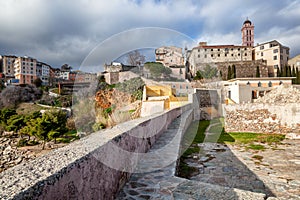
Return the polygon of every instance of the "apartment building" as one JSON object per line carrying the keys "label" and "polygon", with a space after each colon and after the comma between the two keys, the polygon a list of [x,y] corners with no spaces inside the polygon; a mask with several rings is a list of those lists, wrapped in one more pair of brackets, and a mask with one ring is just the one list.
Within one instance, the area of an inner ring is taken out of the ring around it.
{"label": "apartment building", "polygon": [[167,67],[178,66],[183,66],[184,64],[184,59],[182,51],[182,48],[173,46],[167,47],[166,45],[155,50],[155,52],[156,62],[160,62],[161,63],[165,66]]}
{"label": "apartment building", "polygon": [[254,48],[254,59],[256,60],[260,60],[262,59],[267,61],[267,65],[269,69],[274,71],[274,75],[276,75],[277,69],[285,66],[288,65],[289,55],[289,47],[284,46],[274,39],[273,41],[266,42],[261,44],[257,44]]}
{"label": "apartment building", "polygon": [[33,84],[33,82],[37,77],[37,61],[36,59],[25,56],[26,57],[17,57],[14,62],[14,68],[15,78],[18,79],[20,84]]}
{"label": "apartment building", "polygon": [[39,77],[42,81],[42,85],[49,85],[50,70],[51,66],[45,63],[41,62],[37,62],[36,68],[37,72],[37,77]]}
{"label": "apartment building", "polygon": [[1,58],[2,64],[1,62],[2,69],[2,73],[4,74],[6,78],[10,78],[14,77],[14,63],[17,58],[16,56],[10,55],[3,55],[5,56],[1,56]]}

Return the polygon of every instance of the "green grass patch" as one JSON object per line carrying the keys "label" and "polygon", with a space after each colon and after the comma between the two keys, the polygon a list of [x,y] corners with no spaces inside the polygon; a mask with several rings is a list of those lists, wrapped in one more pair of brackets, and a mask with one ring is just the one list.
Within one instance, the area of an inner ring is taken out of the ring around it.
{"label": "green grass patch", "polygon": [[[195,153],[197,153],[201,150],[200,149],[197,145],[197,144],[202,143],[205,137],[205,131],[208,126],[209,126],[210,122],[211,121],[205,120],[202,121],[198,121],[192,122],[188,129],[187,130],[183,139],[183,144],[186,144],[190,145],[185,151],[182,156],[182,157],[186,158]],[[190,140],[189,137],[193,136],[195,133],[196,131],[196,134],[193,140],[192,144],[188,144]]]}
{"label": "green grass patch", "polygon": [[233,138],[234,138],[237,143],[240,143],[247,144],[255,142],[262,143],[266,143],[270,144],[275,143],[275,144],[280,143],[283,139],[284,141],[285,136],[280,134],[276,134],[258,133],[251,133],[237,132],[235,133],[227,133]]}
{"label": "green grass patch", "polygon": [[222,132],[217,142],[220,143],[233,143],[235,142],[235,138],[230,135],[229,133],[225,132],[224,128],[223,127]]}
{"label": "green grass patch", "polygon": [[264,150],[265,148],[265,146],[258,144],[250,144],[245,148],[255,150]]}

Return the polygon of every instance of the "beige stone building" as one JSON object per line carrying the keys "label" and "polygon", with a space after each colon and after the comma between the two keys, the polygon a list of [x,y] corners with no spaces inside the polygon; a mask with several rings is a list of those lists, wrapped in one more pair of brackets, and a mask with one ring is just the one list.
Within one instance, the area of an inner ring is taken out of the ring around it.
{"label": "beige stone building", "polygon": [[300,54],[288,60],[288,65],[292,67],[294,66],[298,68],[300,68]]}
{"label": "beige stone building", "polygon": [[188,63],[189,69],[193,76],[200,69],[206,66],[207,65],[214,65],[218,63],[224,63],[246,61],[252,61],[252,47],[248,46],[223,45],[209,45],[208,46],[206,42],[201,42],[200,41],[199,46],[195,47],[192,49],[188,58]]}
{"label": "beige stone building", "polygon": [[183,66],[184,64],[184,59],[182,51],[182,48],[173,46],[168,47],[164,46],[155,50],[156,62],[160,62],[161,63],[165,66],[167,67],[178,66]]}
{"label": "beige stone building", "polygon": [[5,56],[1,56],[2,60],[2,73],[7,77],[13,77],[14,75],[14,63],[17,58],[16,56],[4,55]]}
{"label": "beige stone building", "polygon": [[14,66],[15,78],[18,79],[20,84],[33,84],[33,82],[37,77],[37,69],[36,71],[37,60],[33,58],[27,57],[17,57],[14,62]]}
{"label": "beige stone building", "polygon": [[267,42],[261,44],[257,44],[254,48],[254,59],[256,60],[260,60],[262,59],[267,61],[267,66],[269,67],[269,71],[273,71],[274,76],[275,76],[278,68],[281,68],[287,65],[288,65],[289,55],[289,47],[284,46],[274,39],[273,41]]}

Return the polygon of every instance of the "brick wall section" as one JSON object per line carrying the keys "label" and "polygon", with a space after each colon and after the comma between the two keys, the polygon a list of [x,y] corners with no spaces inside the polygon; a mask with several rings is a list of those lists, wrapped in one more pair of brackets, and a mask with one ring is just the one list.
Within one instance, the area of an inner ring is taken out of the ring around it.
{"label": "brick wall section", "polygon": [[300,105],[296,103],[291,103],[289,104],[249,104],[233,105],[229,105],[225,106],[225,130],[228,132],[245,132],[268,133],[279,133],[283,134],[292,133],[300,133]]}

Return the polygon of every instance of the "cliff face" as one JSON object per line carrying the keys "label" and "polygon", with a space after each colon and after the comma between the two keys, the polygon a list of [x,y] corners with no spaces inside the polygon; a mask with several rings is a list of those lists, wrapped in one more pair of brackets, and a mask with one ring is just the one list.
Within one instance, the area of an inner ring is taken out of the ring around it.
{"label": "cliff face", "polygon": [[96,94],[95,96],[96,106],[101,108],[106,109],[112,106],[114,106],[115,109],[119,109],[127,105],[131,104],[134,100],[131,94],[126,93],[119,91],[115,89],[112,89],[108,90],[99,90]]}

